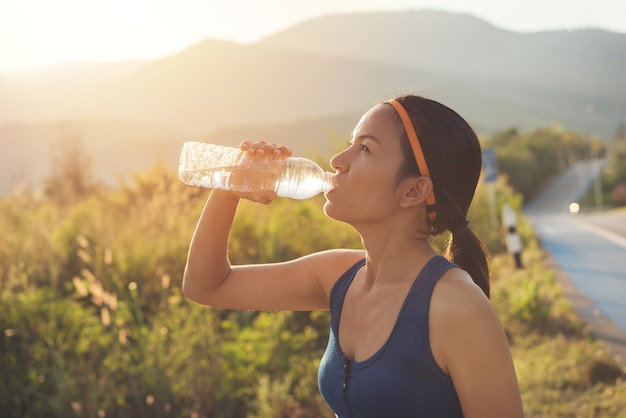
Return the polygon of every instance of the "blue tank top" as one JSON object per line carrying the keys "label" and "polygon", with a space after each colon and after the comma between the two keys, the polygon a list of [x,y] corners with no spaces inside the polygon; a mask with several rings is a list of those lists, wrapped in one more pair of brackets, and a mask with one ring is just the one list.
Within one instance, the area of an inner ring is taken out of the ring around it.
{"label": "blue tank top", "polygon": [[378,418],[439,417],[454,418],[463,416],[459,401],[451,379],[437,365],[430,349],[428,319],[430,298],[435,284],[444,272],[456,266],[441,256],[434,256],[425,266],[414,281],[401,309],[391,334],[385,344],[370,358],[360,362],[350,361],[341,352],[337,338],[340,315],[346,293],[358,270],[366,263],[362,259],[341,276],[333,288],[330,297],[331,326],[328,345],[319,367],[318,380],[319,391],[338,418]]}

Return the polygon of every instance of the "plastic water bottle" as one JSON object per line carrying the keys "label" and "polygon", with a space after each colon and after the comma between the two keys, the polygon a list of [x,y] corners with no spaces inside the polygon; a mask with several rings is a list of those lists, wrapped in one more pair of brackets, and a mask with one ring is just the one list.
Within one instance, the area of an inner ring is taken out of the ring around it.
{"label": "plastic water bottle", "polygon": [[293,157],[278,159],[267,159],[259,160],[247,156],[245,151],[238,148],[195,142],[186,142],[183,146],[180,158],[179,171],[179,178],[183,183],[202,187],[245,192],[275,191],[277,195],[297,199],[306,199],[331,189],[331,173],[323,171],[321,167],[314,162],[305,158]]}

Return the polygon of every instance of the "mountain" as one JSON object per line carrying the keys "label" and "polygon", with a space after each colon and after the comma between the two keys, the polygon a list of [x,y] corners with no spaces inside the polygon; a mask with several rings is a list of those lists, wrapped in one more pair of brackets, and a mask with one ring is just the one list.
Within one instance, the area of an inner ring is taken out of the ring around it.
{"label": "mountain", "polygon": [[129,61],[127,62],[97,63],[87,62],[66,62],[27,71],[11,75],[0,75],[0,124],[6,122],[27,122],[56,121],[60,119],[73,119],[77,112],[77,108],[68,108],[70,103],[92,96],[104,88],[117,83],[133,73],[145,63],[140,61]]}
{"label": "mountain", "polygon": [[484,21],[469,15],[427,10],[417,11],[336,15],[313,19],[264,39],[257,44],[365,60],[471,78],[481,78],[491,81],[564,88],[576,92],[588,92],[617,95],[615,88],[626,88],[626,78],[622,76],[626,61],[626,35],[598,30],[583,30],[533,33],[518,33],[500,29]]}
{"label": "mountain", "polygon": [[364,108],[396,91],[398,85],[411,85],[416,76],[416,71],[377,63],[364,63],[358,60],[307,53],[257,45],[243,45],[211,40],[193,46],[175,55],[146,66],[100,95],[82,104],[83,109],[105,113],[113,117],[126,117],[151,122],[157,121],[192,134],[201,134],[226,125],[272,123],[299,118],[324,117],[351,110]]}
{"label": "mountain", "polygon": [[[438,75],[438,82],[453,81],[484,94],[517,103],[573,128],[606,136],[611,135],[626,113],[626,34],[591,29],[524,34],[503,30],[470,15],[425,10],[400,12],[334,15],[314,19],[264,39],[259,44],[295,50],[359,59],[433,72]],[[598,114],[588,116],[587,107],[592,104]]]}
{"label": "mountain", "polygon": [[79,135],[82,139],[85,152],[92,159],[94,177],[106,185],[112,186],[132,173],[144,170],[160,161],[175,167],[178,161],[178,156],[184,140],[181,134],[162,127],[146,125],[132,121],[87,119],[79,121],[50,123],[8,123],[0,126],[0,190],[0,196],[27,179],[31,186],[38,186],[51,172],[52,152],[67,135]]}
{"label": "mountain", "polygon": [[251,44],[244,45],[210,39],[156,61],[106,64],[75,63],[49,72],[34,72],[21,76],[0,76],[0,143],[1,151],[0,194],[12,179],[46,166],[44,152],[59,136],[58,122],[68,123],[79,129],[103,176],[128,172],[133,164],[139,169],[158,153],[168,152],[174,165],[182,141],[192,139],[234,145],[246,138],[288,143],[296,152],[321,153],[336,150],[335,141],[343,143],[363,112],[377,102],[405,92],[416,92],[442,101],[464,115],[480,135],[515,126],[523,130],[556,122],[570,129],[610,138],[626,114],[626,35],[597,30],[582,30],[523,34],[503,30],[472,16],[427,10],[397,12],[332,15],[313,19]]}

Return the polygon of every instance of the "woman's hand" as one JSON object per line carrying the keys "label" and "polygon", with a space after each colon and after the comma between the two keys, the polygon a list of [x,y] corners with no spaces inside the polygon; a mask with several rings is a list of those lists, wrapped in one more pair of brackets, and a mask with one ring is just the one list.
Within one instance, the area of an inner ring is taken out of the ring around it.
{"label": "woman's hand", "polygon": [[[262,141],[251,142],[249,141],[243,141],[239,146],[241,150],[246,152],[246,158],[250,158],[254,162],[261,161],[276,162],[276,164],[269,164],[266,172],[264,176],[259,177],[255,170],[244,165],[237,169],[230,181],[236,183],[239,178],[246,182],[250,187],[254,187],[254,181],[257,180],[262,184],[258,188],[264,188],[263,183],[271,182],[273,176],[277,182],[281,174],[282,167],[281,160],[292,155],[292,151],[287,146],[280,146]],[[241,192],[231,191],[233,195],[263,204],[268,204],[274,200],[277,196],[276,192],[272,190],[268,190],[260,192]]]}
{"label": "woman's hand", "polygon": [[239,146],[242,151],[247,151],[248,155],[256,157],[266,158],[269,156],[280,159],[285,158],[292,156],[292,151],[286,146],[280,146],[262,141],[251,142],[249,141],[243,141]]}

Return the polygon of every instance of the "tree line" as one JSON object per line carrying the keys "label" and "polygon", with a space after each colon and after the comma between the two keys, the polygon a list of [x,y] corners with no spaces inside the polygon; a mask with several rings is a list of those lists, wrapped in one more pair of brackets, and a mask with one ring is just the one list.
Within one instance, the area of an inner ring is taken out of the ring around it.
{"label": "tree line", "polygon": [[[175,171],[161,163],[122,182],[115,188],[102,188],[90,173],[91,157],[84,152],[79,135],[70,131],[53,157],[54,164],[42,195],[22,185],[0,199],[0,341],[0,408],[3,417],[317,417],[330,414],[317,390],[317,367],[328,338],[329,318],[328,312],[241,312],[206,308],[185,300],[179,288],[191,234],[209,191],[180,184]],[[231,254],[233,263],[281,261],[323,249],[337,247],[360,248],[358,237],[350,227],[327,219],[322,212],[322,197],[301,201],[280,198],[268,207],[242,202],[231,235]],[[494,136],[485,143],[495,148],[503,175],[496,185],[496,205],[508,204],[519,211],[525,198],[537,193],[533,186],[565,169],[571,158],[588,158],[590,144],[577,134],[548,129],[527,133],[510,130]],[[502,315],[531,325],[544,324],[549,310],[536,288],[525,285],[516,292],[496,292],[493,299],[505,301]],[[492,227],[485,189],[480,186],[469,220],[494,256],[505,251],[502,231]],[[445,234],[433,242],[443,248]],[[521,232],[526,241],[531,235]]]}

